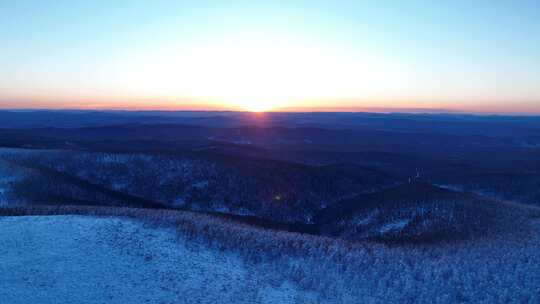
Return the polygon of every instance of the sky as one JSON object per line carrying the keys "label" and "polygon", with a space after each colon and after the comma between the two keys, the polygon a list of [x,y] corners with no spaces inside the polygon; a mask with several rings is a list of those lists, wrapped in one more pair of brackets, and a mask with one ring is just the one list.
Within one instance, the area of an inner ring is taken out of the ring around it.
{"label": "sky", "polygon": [[269,110],[353,110],[366,108],[441,109],[472,112],[540,113],[540,2],[536,0],[478,1],[319,1],[315,0],[267,1],[156,1],[0,0],[0,108],[44,108],[234,110],[264,111]]}

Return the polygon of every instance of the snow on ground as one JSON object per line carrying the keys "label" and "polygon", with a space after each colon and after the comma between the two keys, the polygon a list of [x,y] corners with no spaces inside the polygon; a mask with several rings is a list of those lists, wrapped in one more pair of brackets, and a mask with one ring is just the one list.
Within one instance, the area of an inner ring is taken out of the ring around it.
{"label": "snow on ground", "polygon": [[305,293],[290,282],[269,282],[264,273],[249,270],[240,258],[231,254],[208,250],[202,246],[180,239],[172,229],[155,228],[138,221],[118,218],[99,218],[79,216],[29,216],[25,217],[0,217],[0,302],[13,304],[24,303],[241,303],[314,303],[312,295]]}

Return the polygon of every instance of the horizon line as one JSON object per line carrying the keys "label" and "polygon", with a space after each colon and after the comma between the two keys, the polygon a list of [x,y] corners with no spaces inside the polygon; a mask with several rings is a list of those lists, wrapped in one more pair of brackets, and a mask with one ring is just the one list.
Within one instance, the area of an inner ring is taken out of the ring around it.
{"label": "horizon line", "polygon": [[524,112],[498,111],[475,110],[471,111],[456,109],[432,108],[384,107],[318,107],[314,108],[308,107],[296,107],[272,109],[265,111],[251,111],[239,109],[219,108],[207,108],[203,109],[191,108],[165,107],[19,107],[0,107],[0,111],[18,111],[22,112],[39,111],[69,111],[90,112],[94,111],[101,112],[214,112],[247,113],[259,114],[270,113],[363,113],[386,114],[415,114],[420,115],[425,114],[438,115],[436,114],[459,115],[498,116],[540,116],[540,111]]}

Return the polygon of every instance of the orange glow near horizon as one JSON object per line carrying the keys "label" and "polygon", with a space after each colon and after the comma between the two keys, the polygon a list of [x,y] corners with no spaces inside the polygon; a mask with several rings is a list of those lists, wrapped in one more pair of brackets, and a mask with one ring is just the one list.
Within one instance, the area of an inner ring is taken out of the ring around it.
{"label": "orange glow near horizon", "polygon": [[121,98],[117,96],[113,98],[82,98],[78,97],[66,98],[59,98],[40,96],[34,96],[30,98],[23,98],[19,96],[13,96],[9,98],[0,97],[0,109],[31,109],[72,110],[86,110],[165,111],[242,111],[258,113],[265,112],[412,112],[440,112],[481,114],[485,113],[506,114],[526,114],[535,115],[540,114],[540,102],[511,102],[488,103],[484,106],[465,106],[466,102],[446,102],[432,103],[420,102],[414,103],[407,101],[375,101],[371,102],[350,100],[324,100],[318,99],[293,102],[289,104],[253,99],[253,103],[247,100],[235,102],[211,101],[192,99],[187,99],[168,101],[158,98]]}

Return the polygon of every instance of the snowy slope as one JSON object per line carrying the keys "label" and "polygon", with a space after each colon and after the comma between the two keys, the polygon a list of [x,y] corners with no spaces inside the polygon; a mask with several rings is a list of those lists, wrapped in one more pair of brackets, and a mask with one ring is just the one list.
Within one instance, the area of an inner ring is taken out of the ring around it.
{"label": "snowy slope", "polygon": [[13,304],[24,303],[298,303],[309,302],[309,295],[304,293],[288,282],[269,283],[261,273],[251,272],[241,259],[229,253],[222,253],[208,250],[199,245],[184,242],[171,230],[149,227],[138,221],[115,218],[99,218],[76,216],[0,217],[0,302]]}

